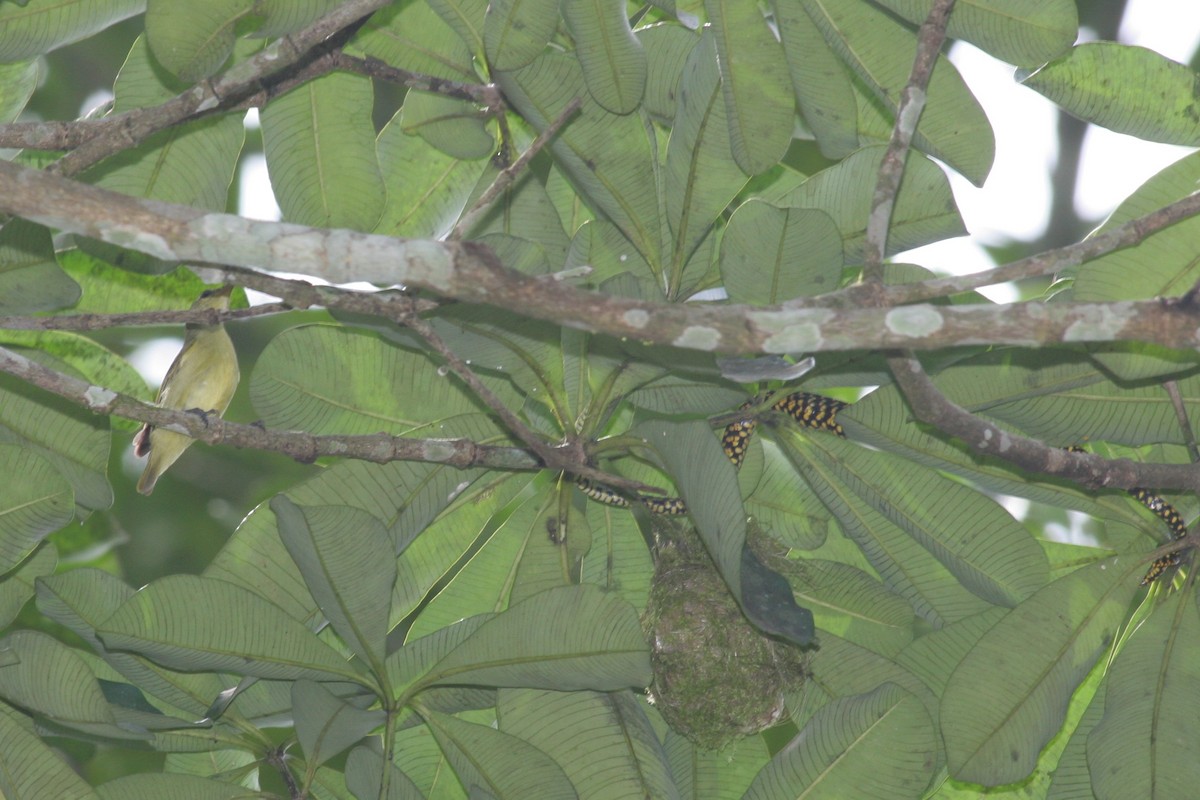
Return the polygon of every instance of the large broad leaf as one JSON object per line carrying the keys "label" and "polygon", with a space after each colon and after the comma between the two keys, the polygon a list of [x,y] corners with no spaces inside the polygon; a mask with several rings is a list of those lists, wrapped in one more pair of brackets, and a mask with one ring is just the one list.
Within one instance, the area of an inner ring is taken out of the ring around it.
{"label": "large broad leaf", "polygon": [[[7,375],[0,375],[0,442],[16,445],[39,455],[71,484],[76,504],[85,509],[107,508],[112,502],[112,490],[106,476],[112,437],[106,419],[95,416],[73,404],[48,395]],[[73,365],[51,355],[59,347],[51,346],[49,350],[14,348],[18,354],[56,370],[77,374]],[[51,332],[42,342],[49,345],[56,340],[60,347],[76,342],[85,356],[96,356],[105,349],[79,335]],[[48,478],[28,486],[35,494],[48,497],[61,491],[58,480],[43,471],[33,474]],[[99,374],[89,374],[98,385],[105,385]],[[102,373],[99,369],[88,369],[89,373]]]}
{"label": "large broad leaf", "polygon": [[[383,430],[392,434],[435,437],[468,436],[483,440],[499,433],[457,381],[440,372],[435,364],[424,356],[389,345],[373,336],[334,326],[317,325],[292,328],[274,338],[257,362],[250,384],[251,400],[268,425],[320,433],[367,434]],[[513,395],[497,383],[502,399],[511,400]]]}
{"label": "large broad leaf", "polygon": [[[410,778],[392,764],[387,764],[379,753],[367,746],[361,746],[354,749],[347,758],[344,771],[347,788],[358,798],[381,798],[385,800],[424,800],[425,797]],[[384,770],[389,770],[387,795],[382,794],[382,787]]]}
{"label": "large broad leaf", "polygon": [[843,244],[838,228],[828,214],[812,208],[778,208],[757,200],[750,200],[738,207],[731,218],[722,240],[720,262],[722,280],[732,301],[758,305],[776,305],[800,296],[820,294],[834,290],[841,279],[843,260]]}
{"label": "large broad leaf", "polygon": [[73,492],[71,486],[49,461],[34,451],[16,445],[0,444],[0,474],[7,476],[5,488],[0,504],[0,573],[6,573],[30,555],[42,540],[51,533],[65,526],[74,514]]}
{"label": "large broad leaf", "polygon": [[376,153],[371,116],[373,94],[370,80],[362,76],[336,72],[316,78],[272,101],[262,110],[261,119],[265,153],[275,196],[287,221],[320,227],[340,227],[372,231],[383,209],[385,194]]}
{"label": "large broad leaf", "polygon": [[472,50],[442,18],[439,5],[462,11],[466,4],[460,2],[389,4],[372,15],[347,46],[347,51],[379,59],[390,66],[429,76],[467,83],[478,82],[478,77],[472,65]]}
{"label": "large broad leaf", "polygon": [[786,152],[792,137],[795,102],[789,81],[783,49],[755,3],[724,3],[719,0],[706,0],[704,5],[714,32],[721,78],[721,84],[734,159],[742,170],[751,175],[762,173],[774,166]]}
{"label": "large broad leaf", "polygon": [[96,628],[134,594],[134,590],[115,576],[95,569],[79,569],[39,579],[37,586],[37,607],[40,612],[77,635],[105,660],[107,664],[143,692],[166,702],[197,719],[202,718],[213,699],[227,687],[216,675],[209,673],[187,673],[170,671],[133,654],[107,649],[96,634]]}
{"label": "large broad leaf", "polygon": [[563,690],[593,689],[601,691],[648,685],[651,678],[649,656],[636,611],[623,600],[589,585],[552,588],[516,605],[487,622],[437,664],[422,678],[421,685],[452,684],[541,688]]}
{"label": "large broad leaf", "polygon": [[1151,141],[1188,146],[1200,144],[1195,103],[1196,72],[1149,49],[1108,42],[1091,42],[1076,46],[1067,54],[1021,79],[1021,83],[1034,89],[1074,116],[1120,133]]}
{"label": "large broad leaf", "polygon": [[800,112],[815,136],[822,155],[833,160],[843,158],[859,147],[857,103],[851,81],[841,61],[825,40],[800,3],[775,0],[773,7]]}
{"label": "large broad leaf", "polygon": [[18,61],[42,55],[56,48],[98,33],[114,23],[143,12],[146,0],[34,0],[25,3],[0,3],[0,62]]}
{"label": "large broad leaf", "polygon": [[634,33],[642,45],[647,59],[648,73],[644,99],[645,108],[655,117],[669,121],[676,113],[679,87],[684,67],[698,39],[698,32],[671,23],[659,23],[638,28]]}
{"label": "large broad leaf", "polygon": [[303,749],[307,763],[320,765],[355,743],[386,721],[383,710],[367,710],[351,704],[337,697],[322,685],[308,680],[300,680],[292,684],[292,692],[296,737]]}
{"label": "large broad leaf", "polygon": [[593,99],[607,110],[619,114],[629,113],[640,105],[645,89],[647,77],[647,59],[641,43],[632,33],[625,7],[619,3],[596,0],[585,1],[563,3],[562,14],[576,44],[576,55],[580,62],[586,84]]}
{"label": "large broad leaf", "polygon": [[486,162],[460,160],[438,149],[422,138],[404,133],[399,114],[387,124],[378,137],[378,150],[380,166],[387,192],[387,198],[374,232],[387,235],[414,238],[441,239],[451,231],[466,207],[473,190],[486,168]]}
{"label": "large broad leaf", "polygon": [[[1014,64],[1029,66],[1043,64],[1063,52],[1075,42],[1079,27],[1075,3],[1071,0],[961,0],[955,4],[947,29],[948,37],[969,41],[1000,59]],[[880,0],[880,4],[918,25],[924,22],[932,4],[930,0]]]}
{"label": "large broad leaf", "polygon": [[[101,187],[133,196],[192,206],[214,211],[225,211],[228,194],[245,136],[242,120],[238,114],[226,114],[199,120],[158,133],[136,147],[116,154],[85,173],[85,179]],[[141,37],[133,45],[114,86],[116,112],[156,105],[177,94],[180,88],[164,81],[163,74],[150,55],[145,38]]]}
{"label": "large broad leaf", "polygon": [[[911,31],[868,3],[833,0],[803,0],[805,10],[832,48],[869,89],[876,100],[885,106],[894,118],[899,98],[908,80],[917,46],[916,36]],[[984,112],[952,64],[944,57],[940,57],[933,71],[928,88],[928,99],[912,142],[918,149],[945,161],[977,185],[981,185],[991,168],[995,145],[993,133]]]}
{"label": "large broad leaf", "polygon": [[[811,208],[820,209],[831,217],[842,233],[845,257],[850,264],[861,263],[866,225],[885,147],[873,146],[858,151],[836,165],[815,174],[797,188],[780,193],[765,192],[764,199],[782,207]],[[930,160],[916,153],[910,153],[892,217],[888,238],[888,252],[893,253],[967,233],[956,206],[945,174]]]}
{"label": "large broad leaf", "polygon": [[607,111],[592,99],[587,91],[580,64],[570,55],[550,53],[517,71],[497,73],[496,81],[517,110],[537,129],[544,129],[576,97],[584,98],[582,107],[552,141],[550,149],[556,161],[590,204],[609,218],[625,234],[653,269],[660,264],[661,234],[656,176],[657,169],[650,138],[641,113],[617,115]]}
{"label": "large broad leaf", "polygon": [[795,440],[796,445],[823,452],[822,461],[855,496],[917,540],[951,571],[965,587],[990,602],[1013,607],[1046,583],[1048,568],[1044,553],[1034,538],[991,498],[975,490],[887,454],[873,452],[829,436],[814,436]]}
{"label": "large broad leaf", "polygon": [[[740,800],[759,771],[771,758],[763,736],[752,736],[720,751],[711,751],[700,748],[683,736],[668,728],[664,743],[680,797],[702,800]],[[657,715],[656,711],[649,709],[648,714]]]}
{"label": "large broad leaf", "polygon": [[15,121],[26,106],[39,82],[39,61],[31,59],[7,64],[0,64],[0,122],[6,123]]}
{"label": "large broad leaf", "polygon": [[5,656],[4,666],[0,666],[0,694],[7,702],[44,716],[61,724],[86,730],[89,726],[104,727],[113,725],[116,720],[93,673],[80,653],[42,633],[31,631],[16,631],[0,642]]}
{"label": "large broad leaf", "polygon": [[488,4],[483,26],[483,43],[489,65],[495,70],[511,70],[526,66],[542,54],[554,33],[558,23],[559,0],[494,0]]}
{"label": "large broad leaf", "polygon": [[606,693],[592,692],[559,692],[523,689],[512,689],[499,692],[497,711],[500,730],[525,740],[555,760],[563,769],[581,795],[599,800],[647,796],[666,800],[679,797],[665,753],[646,715],[642,702],[630,691]]}
{"label": "large broad leaf", "polygon": [[10,218],[0,229],[0,314],[29,314],[41,311],[49,311],[74,305],[79,299],[81,292],[79,285],[66,273],[56,260],[53,243],[48,229],[20,218]]}
{"label": "large broad leaf", "polygon": [[147,39],[158,63],[181,80],[190,84],[211,75],[219,69],[233,51],[235,39],[235,26],[252,11],[253,0],[209,0],[203,3],[193,3],[188,0],[147,0],[145,23]]}
{"label": "large broad leaf", "polygon": [[247,788],[238,784],[221,781],[195,775],[164,773],[160,774],[140,774],[126,775],[106,782],[96,789],[100,800],[160,800],[165,797],[174,800],[238,800],[246,797]]}
{"label": "large broad leaf", "polygon": [[0,707],[0,794],[8,800],[37,800],[41,798],[54,798],[58,800],[98,800],[98,796],[90,787],[60,755],[37,736],[27,722],[23,725],[18,719],[26,719],[8,707]]}
{"label": "large broad leaf", "polygon": [[919,700],[893,684],[885,684],[869,694],[836,700],[817,712],[788,746],[778,753],[760,773],[745,796],[749,800],[781,800],[785,798],[918,797],[932,778],[937,749],[936,733],[928,713]]}
{"label": "large broad leaf", "polygon": [[1046,586],[1012,611],[985,634],[952,674],[942,699],[941,726],[951,775],[962,780],[993,785],[1022,780],[1034,767],[1042,747],[1061,728],[1072,693],[1113,638],[1126,613],[1144,566],[1135,558],[1123,558],[1087,566]]}
{"label": "large broad leaf", "polygon": [[[269,504],[276,515],[282,540],[299,568],[314,599],[335,631],[350,650],[360,657],[378,674],[382,674],[388,627],[389,603],[396,574],[392,543],[384,526],[365,511],[348,506],[298,506],[285,495],[278,495]],[[346,547],[348,541],[353,541],[353,547]]]}
{"label": "large broad leaf", "polygon": [[1109,674],[1103,717],[1087,739],[1087,757],[1096,797],[1102,800],[1131,797],[1162,799],[1188,796],[1200,780],[1200,765],[1193,756],[1200,731],[1200,724],[1188,704],[1179,699],[1200,694],[1200,618],[1193,591],[1180,591],[1157,609],[1139,626],[1117,656]]}
{"label": "large broad leaf", "polygon": [[485,158],[494,153],[496,149],[495,139],[487,130],[486,122],[480,116],[478,107],[470,102],[436,93],[409,89],[401,113],[402,129],[406,134],[419,136],[432,146],[457,159],[474,160]]}
{"label": "large broad leaf", "polygon": [[52,575],[58,562],[58,553],[53,544],[47,543],[41,547],[17,569],[9,572],[0,583],[0,628],[7,628],[35,592],[35,581],[39,578]]}
{"label": "large broad leaf", "polygon": [[[837,520],[847,536],[854,541],[887,586],[905,598],[916,613],[936,627],[978,613],[988,608],[988,603],[965,588],[939,560],[915,538],[869,503],[864,501],[849,483],[842,470],[829,460],[829,453],[806,446],[802,441],[782,438],[781,446],[816,494]],[[853,447],[837,441],[826,443],[826,449]]]}
{"label": "large broad leaf", "polygon": [[672,258],[671,286],[679,286],[683,267],[717,219],[746,183],[748,176],[732,159],[727,110],[720,96],[721,78],[718,70],[714,37],[708,33],[698,40],[688,37],[695,44],[679,76],[671,135],[667,148],[665,176],[666,209],[674,237],[674,252]]}
{"label": "large broad leaf", "polygon": [[165,577],[140,590],[122,605],[97,631],[107,647],[136,652],[170,667],[192,671],[213,670],[265,678],[360,681],[362,676],[339,654],[301,624],[253,592],[220,580],[186,575]]}
{"label": "large broad leaf", "polygon": [[523,740],[488,726],[469,723],[454,717],[434,712],[424,716],[444,755],[464,787],[469,787],[497,800],[524,800],[534,797],[550,800],[575,800],[577,793],[560,766],[544,753]]}

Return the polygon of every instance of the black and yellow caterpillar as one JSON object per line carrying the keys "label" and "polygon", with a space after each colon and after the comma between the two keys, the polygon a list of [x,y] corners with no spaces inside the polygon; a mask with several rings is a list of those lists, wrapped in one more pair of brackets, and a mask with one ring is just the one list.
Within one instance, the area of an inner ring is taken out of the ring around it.
{"label": "black and yellow caterpillar", "polygon": [[[847,406],[845,402],[824,396],[805,392],[793,392],[774,403],[770,409],[787,414],[799,424],[808,428],[828,431],[841,437],[846,435],[837,419],[837,413]],[[1160,496],[1145,488],[1133,488],[1128,493],[1168,525],[1173,540],[1178,541],[1187,535],[1187,526],[1177,509]],[[721,442],[724,453],[736,467],[740,467],[744,461],[750,441],[758,423],[752,416],[728,424],[721,435]],[[612,506],[627,507],[631,503],[628,499],[611,488],[579,477],[576,482],[582,492],[590,498]],[[666,515],[682,515],[688,513],[684,501],[677,497],[663,498],[639,496],[638,500],[652,513]],[[1152,583],[1168,570],[1181,564],[1182,551],[1175,551],[1154,560],[1141,582],[1141,586]],[[1066,449],[1082,452],[1082,448],[1075,446]],[[748,408],[755,404],[750,402],[741,407]]]}

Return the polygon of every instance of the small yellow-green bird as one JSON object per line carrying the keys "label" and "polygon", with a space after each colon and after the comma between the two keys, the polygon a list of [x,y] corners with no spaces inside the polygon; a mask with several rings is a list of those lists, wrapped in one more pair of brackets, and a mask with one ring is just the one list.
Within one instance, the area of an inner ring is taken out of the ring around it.
{"label": "small yellow-green bird", "polygon": [[[231,339],[221,324],[209,325],[188,322],[183,347],[171,365],[162,383],[156,401],[160,407],[182,410],[194,409],[221,414],[226,410],[239,381],[239,372],[236,355]],[[149,454],[149,459],[137,485],[137,491],[145,496],[151,494],[158,479],[195,440],[185,435],[144,425],[134,437],[134,453],[140,457]],[[192,306],[193,310],[207,309],[226,310],[230,307],[231,285],[204,292]]]}

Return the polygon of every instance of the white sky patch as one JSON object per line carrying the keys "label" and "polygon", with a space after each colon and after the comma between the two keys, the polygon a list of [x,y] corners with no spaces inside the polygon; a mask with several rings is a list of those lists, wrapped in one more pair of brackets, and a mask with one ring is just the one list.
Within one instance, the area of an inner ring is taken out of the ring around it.
{"label": "white sky patch", "polygon": [[[963,274],[997,266],[981,245],[1036,238],[1043,233],[1049,216],[1050,172],[1057,157],[1056,106],[1013,80],[1014,67],[997,60],[967,43],[955,43],[949,55],[987,114],[996,135],[996,161],[982,190],[951,171],[951,186],[971,236],[937,243],[897,256],[895,260],[914,262],[940,273]],[[1103,219],[1150,177],[1192,149],[1147,142],[1092,126],[1085,137],[1075,200],[1077,211],[1086,218]],[[1130,0],[1119,33],[1120,42],[1146,47],[1186,64],[1200,41],[1200,4],[1189,0]],[[1011,289],[1001,286],[982,290],[985,295],[1000,303],[1016,299]]]}

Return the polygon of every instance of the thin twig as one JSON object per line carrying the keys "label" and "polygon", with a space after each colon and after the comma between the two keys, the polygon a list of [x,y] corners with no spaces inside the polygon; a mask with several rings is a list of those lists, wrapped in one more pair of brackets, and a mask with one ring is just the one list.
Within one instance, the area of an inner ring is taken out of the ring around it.
{"label": "thin twig", "polygon": [[[236,106],[248,96],[259,91],[267,78],[289,68],[308,57],[327,40],[387,4],[388,0],[349,0],[299,32],[278,39],[250,58],[236,64],[220,76],[206,80],[158,106],[132,111],[102,131],[47,168],[48,172],[64,175],[74,175],[114,153],[136,146],[157,132],[194,116]],[[341,46],[339,41],[329,46]]]}
{"label": "thin twig", "polygon": [[863,277],[865,283],[882,284],[882,272],[889,226],[897,195],[904,172],[906,158],[921,115],[926,103],[926,90],[945,37],[946,26],[956,0],[936,0],[918,33],[918,47],[908,82],[902,91],[890,140],[881,164],[866,226]]}
{"label": "thin twig", "polygon": [[466,439],[417,439],[381,433],[368,435],[318,435],[296,431],[273,431],[256,424],[239,424],[189,410],[166,409],[56,371],[0,346],[0,370],[96,414],[118,417],[173,430],[209,444],[223,444],[243,448],[280,453],[307,464],[319,457],[330,456],[383,463],[401,460],[443,464],[459,468],[480,467],[525,470],[542,468],[541,461],[522,448],[482,445]]}
{"label": "thin twig", "polygon": [[106,314],[92,313],[40,317],[20,316],[0,316],[0,329],[44,331],[93,331],[119,327],[162,325],[192,323],[211,324],[275,314],[291,310],[291,306],[285,303],[272,303],[248,308],[219,311],[214,309],[157,311]]}
{"label": "thin twig", "polygon": [[447,237],[448,240],[460,240],[488,211],[493,202],[507,189],[511,186],[535,156],[548,144],[550,140],[582,106],[581,98],[575,97],[535,139],[527,150],[513,163],[501,171],[494,181],[469,210],[464,214]]}
{"label": "thin twig", "polygon": [[1190,421],[1186,406],[1181,395],[1177,381],[1173,380],[1164,381],[1163,386],[1171,400],[1183,438],[1191,459],[1193,463],[1200,462],[1200,448],[1198,448],[1193,428]]}

